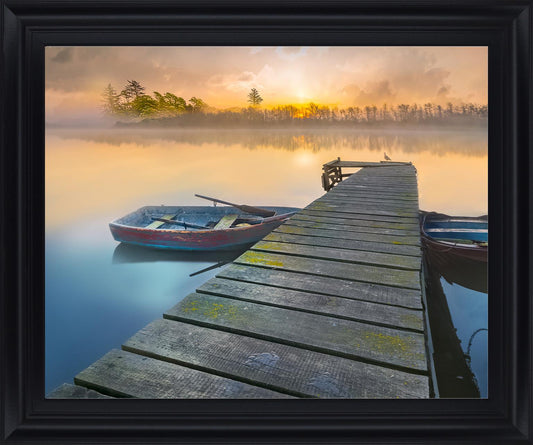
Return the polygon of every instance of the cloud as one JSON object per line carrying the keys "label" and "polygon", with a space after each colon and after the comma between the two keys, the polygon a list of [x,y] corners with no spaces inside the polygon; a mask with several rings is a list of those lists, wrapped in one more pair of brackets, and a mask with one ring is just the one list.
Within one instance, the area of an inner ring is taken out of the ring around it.
{"label": "cloud", "polygon": [[275,51],[276,53],[281,59],[289,61],[293,61],[302,57],[306,55],[308,51],[308,47],[277,47]]}
{"label": "cloud", "polygon": [[247,71],[240,74],[237,79],[239,81],[245,82],[248,81],[252,81],[255,77],[256,76],[252,73]]}
{"label": "cloud", "polygon": [[62,63],[66,63],[72,61],[73,55],[73,49],[72,47],[68,47],[63,49],[59,50],[56,55],[50,58],[51,62]]}
{"label": "cloud", "polygon": [[362,88],[355,84],[346,85],[346,86],[342,88],[341,93],[343,95],[345,103],[351,105],[371,105],[369,104],[379,105],[385,103],[394,103],[396,100],[396,94],[392,91],[389,80],[384,80],[380,81],[370,81]]}
{"label": "cloud", "polygon": [[384,81],[373,82],[369,82],[365,88],[365,89],[361,91],[357,98],[357,102],[364,104],[375,104],[387,102],[393,102],[396,96],[391,90],[390,84],[388,80],[382,80]]}
{"label": "cloud", "polygon": [[250,90],[252,88],[265,88],[265,83],[269,83],[269,79],[275,78],[272,68],[268,65],[264,65],[258,73],[255,73],[250,71],[246,71],[224,75],[220,75],[218,74],[210,77],[207,81],[207,85],[211,88],[221,88],[229,92],[240,93]]}
{"label": "cloud", "polygon": [[[264,99],[263,106],[314,101],[318,103],[343,106],[362,105],[369,101],[376,104],[441,102],[468,100],[486,104],[487,96],[487,48],[439,47],[214,47],[47,47],[45,54],[45,87],[56,95],[65,92],[63,106],[75,114],[75,108],[70,106],[68,96],[72,94],[72,102],[87,110],[77,99],[80,93],[95,98],[90,104],[97,103],[105,87],[110,83],[118,91],[122,90],[127,80],[137,80],[145,87],[147,93],[168,91],[185,98],[200,97],[210,105],[221,108],[246,106],[246,93],[252,88],[257,88]],[[61,113],[61,106],[55,106],[52,113]]]}

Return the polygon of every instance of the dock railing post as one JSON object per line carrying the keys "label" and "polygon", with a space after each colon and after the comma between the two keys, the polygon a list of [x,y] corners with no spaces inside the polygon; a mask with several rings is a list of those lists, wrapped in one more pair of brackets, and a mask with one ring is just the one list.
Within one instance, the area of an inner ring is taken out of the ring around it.
{"label": "dock railing post", "polygon": [[336,184],[342,181],[343,176],[340,164],[341,160],[338,156],[337,160],[331,161],[323,165],[322,184],[325,191],[329,191]]}

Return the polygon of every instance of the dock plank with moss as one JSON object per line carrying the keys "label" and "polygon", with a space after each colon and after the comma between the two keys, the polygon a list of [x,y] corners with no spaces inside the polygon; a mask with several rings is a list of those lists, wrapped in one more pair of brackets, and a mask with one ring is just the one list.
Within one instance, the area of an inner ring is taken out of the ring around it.
{"label": "dock plank with moss", "polygon": [[[427,338],[422,301],[420,232],[418,222],[418,195],[416,171],[413,165],[405,163],[358,163],[337,160],[324,165],[323,185],[328,192],[313,202],[221,270],[216,277],[208,281],[125,342],[121,351],[112,351],[75,377],[75,384],[114,397],[166,398],[430,398],[430,381],[426,348]],[[341,173],[344,167],[362,169],[351,175]]]}

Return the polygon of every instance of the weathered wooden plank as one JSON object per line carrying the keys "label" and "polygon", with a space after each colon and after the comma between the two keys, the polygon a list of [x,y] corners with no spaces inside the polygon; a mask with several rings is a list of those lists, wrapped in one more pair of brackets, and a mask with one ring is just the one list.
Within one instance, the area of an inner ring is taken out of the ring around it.
{"label": "weathered wooden plank", "polygon": [[384,168],[386,169],[405,166],[408,167],[412,165],[409,163],[388,161],[390,162],[374,162],[352,161],[342,161],[339,159],[337,160],[331,161],[323,165],[323,167],[327,166],[334,167],[359,168],[357,167]]}
{"label": "weathered wooden plank", "polygon": [[291,396],[259,387],[167,362],[131,353],[127,351],[114,349],[75,377],[76,384],[102,392],[120,397],[151,399],[158,398],[168,399],[187,398],[291,398]]}
{"label": "weathered wooden plank", "polygon": [[298,215],[318,216],[332,218],[350,219],[359,220],[367,220],[375,222],[390,222],[400,224],[418,224],[419,220],[419,216],[413,217],[400,217],[380,215],[372,215],[361,213],[357,213],[355,212],[351,213],[328,211],[323,211],[305,208],[298,212]]}
{"label": "weathered wooden plank", "polygon": [[[145,228],[150,229],[156,229],[167,223],[165,222],[166,221],[156,220],[147,225]],[[161,220],[162,219],[173,219],[175,215],[176,214],[169,214],[162,216]]]}
{"label": "weathered wooden plank", "polygon": [[355,232],[342,232],[326,229],[318,229],[285,225],[280,225],[273,233],[285,233],[298,235],[317,236],[350,240],[368,241],[378,243],[389,243],[397,245],[405,245],[420,246],[420,238],[415,236],[401,236]]}
{"label": "weathered wooden plank", "polygon": [[241,335],[207,328],[171,320],[156,320],[137,333],[123,345],[125,350],[176,363],[183,364],[235,379],[245,381],[298,396],[328,398],[429,398],[428,377],[420,375],[413,374],[330,355]]}
{"label": "weathered wooden plank", "polygon": [[363,301],[274,287],[219,278],[213,278],[198,288],[196,293],[206,293],[219,296],[264,304],[307,312],[376,324],[393,328],[401,328],[419,331],[424,330],[422,311],[409,309]]}
{"label": "weathered wooden plank", "polygon": [[231,226],[239,216],[238,214],[230,214],[222,217],[212,230],[222,230],[230,228]]}
{"label": "weathered wooden plank", "polygon": [[334,188],[328,192],[326,196],[337,199],[346,198],[351,198],[355,196],[362,198],[379,202],[392,200],[396,202],[418,203],[418,198],[416,194],[387,194],[377,191],[372,190],[370,191],[362,189],[355,189],[352,191],[343,190],[338,188]]}
{"label": "weathered wooden plank", "polygon": [[408,172],[404,172],[396,173],[390,171],[385,173],[380,174],[373,172],[368,172],[363,170],[356,174],[357,175],[353,179],[354,182],[359,181],[366,178],[373,179],[385,179],[402,181],[403,180],[407,181],[411,181],[416,177],[412,173]]}
{"label": "weathered wooden plank", "polygon": [[396,193],[416,193],[417,189],[417,185],[416,181],[400,183],[400,182],[393,180],[389,181],[368,179],[363,179],[353,182],[343,181],[336,185],[335,189],[341,189],[360,188],[361,186],[365,186],[372,189],[380,189],[384,191],[388,191]]}
{"label": "weathered wooden plank", "polygon": [[378,201],[371,199],[367,199],[356,196],[349,198],[344,198],[338,199],[333,196],[325,196],[314,201],[314,203],[324,203],[336,205],[341,205],[349,209],[355,208],[356,209],[379,209],[391,211],[410,212],[417,214],[419,213],[418,207],[418,203],[414,202],[408,203],[404,202],[395,202],[394,200],[386,201],[384,200]]}
{"label": "weathered wooden plank", "polygon": [[376,181],[383,180],[395,180],[399,182],[403,181],[416,182],[416,176],[408,173],[400,175],[396,175],[384,174],[380,175],[375,173],[368,174],[368,172],[362,171],[352,175],[345,180],[349,183],[352,182],[354,183],[366,180],[372,180]]}
{"label": "weathered wooden plank", "polygon": [[373,180],[381,178],[391,178],[398,181],[403,180],[409,180],[411,181],[416,180],[416,174],[412,171],[395,172],[391,170],[392,171],[386,172],[382,171],[380,172],[368,170],[363,169],[347,178],[347,182],[356,182],[367,179]]}
{"label": "weathered wooden plank", "polygon": [[371,194],[366,191],[355,190],[351,193],[343,193],[341,192],[337,193],[333,190],[319,198],[323,200],[334,199],[339,200],[376,202],[378,204],[389,204],[402,205],[408,207],[417,206],[418,200],[413,198],[405,199],[400,199],[401,195],[394,196],[392,195],[385,195],[378,193]]}
{"label": "weathered wooden plank", "polygon": [[411,205],[418,202],[417,199],[412,198],[406,199],[400,199],[412,194],[400,193],[389,193],[385,194],[385,191],[373,189],[361,188],[350,188],[350,190],[342,189],[337,187],[323,195],[323,199],[332,199],[336,197],[345,199],[360,200],[365,199],[371,201],[385,202],[390,201],[400,204],[407,205]]}
{"label": "weathered wooden plank", "polygon": [[348,199],[356,199],[360,201],[366,201],[373,202],[377,204],[382,203],[380,202],[386,203],[390,201],[394,202],[398,204],[402,203],[413,204],[417,206],[419,204],[417,199],[411,198],[397,197],[389,195],[386,196],[382,195],[368,193],[364,192],[350,193],[351,194],[338,193],[334,194],[330,190],[331,197],[330,195],[329,199],[341,200]]}
{"label": "weathered wooden plank", "polygon": [[379,208],[379,206],[358,206],[355,208],[347,208],[346,204],[340,203],[315,201],[305,208],[309,210],[330,211],[345,213],[361,213],[375,215],[395,216],[402,217],[409,217],[414,218],[418,217],[419,213],[418,211],[384,210]]}
{"label": "weathered wooden plank", "polygon": [[382,284],[413,289],[420,289],[420,284],[419,273],[415,271],[360,265],[349,264],[333,261],[315,259],[255,251],[247,251],[238,258],[234,260],[235,263],[279,269],[345,279],[373,283]]}
{"label": "weathered wooden plank", "polygon": [[376,197],[393,198],[407,200],[418,200],[418,195],[416,192],[402,191],[396,191],[388,187],[378,188],[365,185],[360,185],[342,186],[339,184],[329,191],[328,194],[342,195],[363,194],[370,197]]}
{"label": "weathered wooden plank", "polygon": [[84,387],[66,383],[65,383],[60,386],[49,393],[45,398],[52,399],[109,399],[114,398],[106,395],[105,395],[93,390],[90,390]]}
{"label": "weathered wooden plank", "polygon": [[381,183],[391,183],[395,182],[399,184],[416,184],[417,180],[413,177],[408,175],[406,176],[388,176],[384,175],[380,176],[370,176],[358,173],[342,182],[344,182],[348,184],[353,183],[357,183],[370,182],[378,184]]}
{"label": "weathered wooden plank", "polygon": [[421,257],[379,253],[371,251],[366,251],[342,249],[312,245],[303,245],[281,242],[267,241],[263,240],[255,244],[251,249],[255,251],[263,251],[275,253],[281,253],[312,258],[324,259],[351,263],[372,265],[403,269],[420,271],[421,267]]}
{"label": "weathered wooden plank", "polygon": [[248,266],[236,264],[232,264],[219,271],[217,277],[289,289],[305,291],[327,295],[367,301],[415,309],[422,309],[421,296],[419,291],[402,288],[398,288],[376,284],[372,284],[314,275]]}
{"label": "weathered wooden plank", "polygon": [[415,237],[418,235],[417,231],[413,230],[408,231],[404,229],[398,229],[375,227],[360,225],[355,225],[351,224],[349,225],[330,223],[332,222],[318,222],[311,219],[304,219],[292,218],[284,224],[291,226],[305,227],[309,228],[331,230],[335,230],[345,232],[349,232],[368,233],[389,235],[396,236],[408,236]]}
{"label": "weathered wooden plank", "polygon": [[366,219],[340,218],[335,218],[324,216],[314,216],[301,212],[299,212],[291,217],[291,221],[307,221],[316,223],[332,225],[332,226],[378,228],[385,229],[401,230],[416,236],[420,234],[420,229],[418,223],[399,223],[376,221]]}
{"label": "weathered wooden plank", "polygon": [[425,352],[424,336],[420,334],[330,317],[219,297],[205,294],[191,294],[164,314],[164,318],[193,323],[208,327],[224,329],[228,331],[295,346],[369,362],[412,372],[427,372]]}
{"label": "weathered wooden plank", "polygon": [[376,175],[375,173],[369,174],[363,170],[358,172],[347,177],[343,182],[350,183],[355,183],[367,180],[374,180],[378,181],[383,179],[384,180],[397,180],[399,181],[404,180],[413,182],[417,180],[416,175],[407,172],[403,175]]}
{"label": "weathered wooden plank", "polygon": [[417,186],[415,185],[406,187],[395,184],[372,184],[368,183],[358,184],[354,184],[346,186],[341,183],[332,189],[328,194],[335,192],[344,193],[352,192],[357,194],[368,193],[372,193],[379,194],[383,196],[387,196],[412,197],[417,195]]}
{"label": "weathered wooden plank", "polygon": [[367,175],[375,177],[381,175],[388,175],[395,174],[393,175],[403,174],[407,174],[410,176],[416,174],[416,169],[412,165],[400,166],[394,166],[386,165],[385,167],[378,169],[370,169],[366,168],[359,171],[359,174],[362,176]]}
{"label": "weathered wooden plank", "polygon": [[403,182],[409,186],[417,185],[417,179],[407,179],[403,181],[398,179],[394,179],[365,177],[356,175],[352,175],[352,176],[344,180],[337,185],[340,186],[349,186],[358,185],[363,184],[361,185],[370,184],[381,185],[385,183],[390,183],[394,182],[399,183]]}
{"label": "weathered wooden plank", "polygon": [[385,205],[380,205],[374,202],[365,202],[353,200],[351,201],[331,199],[329,200],[317,200],[310,206],[306,209],[317,210],[333,211],[352,214],[367,214],[375,216],[377,215],[398,216],[416,217],[419,213],[416,207],[412,208],[408,208],[403,206]]}
{"label": "weathered wooden plank", "polygon": [[338,238],[325,237],[301,235],[273,231],[262,240],[267,241],[271,241],[298,244],[336,248],[340,249],[357,250],[380,253],[388,253],[398,255],[403,255],[420,257],[421,253],[420,247],[411,245],[400,245],[389,243],[378,243],[370,241],[363,241]]}
{"label": "weathered wooden plank", "polygon": [[367,169],[363,169],[358,172],[358,177],[366,177],[364,176],[371,177],[402,177],[413,178],[416,174],[415,169],[411,168],[405,168],[401,169],[397,168],[382,168],[384,169],[377,170]]}

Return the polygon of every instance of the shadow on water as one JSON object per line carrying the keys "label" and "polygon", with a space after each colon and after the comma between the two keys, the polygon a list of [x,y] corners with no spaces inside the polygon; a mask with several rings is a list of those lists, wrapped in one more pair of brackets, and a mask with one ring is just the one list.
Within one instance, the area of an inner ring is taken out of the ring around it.
{"label": "shadow on water", "polygon": [[426,253],[430,267],[439,272],[446,282],[453,284],[457,284],[465,288],[486,294],[488,291],[487,263],[480,261],[471,260],[428,249]]}
{"label": "shadow on water", "polygon": [[427,310],[431,331],[433,346],[433,359],[440,398],[474,398],[487,397],[486,343],[477,342],[475,356],[472,352],[473,343],[483,331],[487,331],[487,263],[464,259],[425,249],[426,270]]}
{"label": "shadow on water", "polygon": [[112,264],[144,263],[151,262],[163,262],[214,263],[214,264],[194,272],[190,276],[198,275],[202,273],[222,266],[234,260],[251,247],[253,243],[244,246],[238,249],[226,251],[212,251],[208,252],[194,251],[182,251],[155,249],[121,243],[114,249],[112,260]]}

